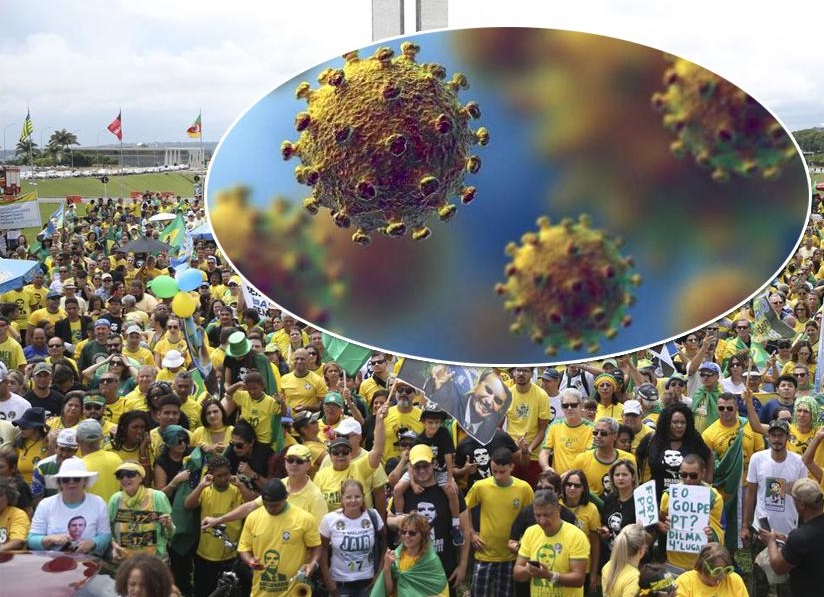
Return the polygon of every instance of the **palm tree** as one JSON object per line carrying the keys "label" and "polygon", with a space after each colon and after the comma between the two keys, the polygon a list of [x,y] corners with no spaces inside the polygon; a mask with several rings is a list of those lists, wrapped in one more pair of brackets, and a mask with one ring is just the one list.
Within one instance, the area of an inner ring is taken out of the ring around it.
{"label": "palm tree", "polygon": [[53,131],[49,139],[48,147],[50,152],[55,155],[55,162],[59,164],[61,162],[63,154],[69,152],[71,145],[79,145],[76,135],[64,129]]}
{"label": "palm tree", "polygon": [[16,148],[16,155],[27,159],[30,153],[34,157],[39,156],[39,150],[37,149],[37,145],[30,136],[26,139],[18,142]]}

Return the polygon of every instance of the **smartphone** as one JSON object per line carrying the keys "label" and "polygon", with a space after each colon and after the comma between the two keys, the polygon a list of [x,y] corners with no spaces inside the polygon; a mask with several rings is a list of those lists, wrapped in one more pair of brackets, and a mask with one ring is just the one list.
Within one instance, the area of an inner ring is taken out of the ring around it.
{"label": "smartphone", "polygon": [[527,561],[528,565],[538,568],[540,568],[541,567],[541,563],[538,561],[532,560]]}
{"label": "smartphone", "polygon": [[762,530],[769,532],[771,532],[771,527],[769,521],[767,517],[762,517],[758,519],[759,525]]}

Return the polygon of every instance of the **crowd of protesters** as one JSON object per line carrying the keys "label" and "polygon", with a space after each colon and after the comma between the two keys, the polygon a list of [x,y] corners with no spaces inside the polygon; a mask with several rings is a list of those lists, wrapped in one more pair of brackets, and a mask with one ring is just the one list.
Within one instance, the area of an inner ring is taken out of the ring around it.
{"label": "crowd of protesters", "polygon": [[[472,596],[509,595],[630,597],[660,595],[767,596],[773,584],[782,595],[820,595],[824,580],[824,551],[814,549],[824,537],[824,427],[820,425],[824,396],[814,393],[824,276],[817,221],[768,295],[771,320],[793,331],[781,339],[759,340],[755,330],[765,320],[753,303],[677,340],[675,354],[643,351],[589,363],[485,370],[475,391],[486,395],[501,421],[488,444],[479,443],[458,421],[398,376],[403,359],[376,351],[353,376],[327,354],[322,334],[274,307],[263,313],[246,305],[241,280],[211,242],[196,242],[188,266],[203,273],[193,320],[203,349],[189,350],[190,336],[168,300],[153,296],[152,279],[172,273],[168,254],[131,254],[120,249],[131,239],[159,234],[149,217],[163,211],[185,213],[191,230],[203,220],[198,203],[148,193],[139,200],[92,204],[84,214],[69,208],[62,226],[30,248],[22,236],[10,250],[15,256],[41,262],[32,282],[2,294],[0,311],[0,551],[28,549],[94,554],[119,566],[118,592],[136,583],[187,596],[209,597],[229,570],[237,575],[237,593],[268,597],[293,594],[432,596],[467,590]],[[677,484],[710,487],[705,545],[695,554],[667,550],[672,488]],[[634,489],[654,480],[659,520],[646,528],[636,522]]]}

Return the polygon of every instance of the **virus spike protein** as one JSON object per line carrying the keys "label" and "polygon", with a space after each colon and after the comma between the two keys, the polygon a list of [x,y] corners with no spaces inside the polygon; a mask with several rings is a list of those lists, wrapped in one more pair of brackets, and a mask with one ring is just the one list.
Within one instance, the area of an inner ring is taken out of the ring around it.
{"label": "virus spike protein", "polygon": [[390,236],[402,236],[410,230],[414,239],[423,239],[431,234],[426,222],[435,214],[443,221],[451,218],[457,209],[449,200],[459,196],[464,204],[474,199],[476,188],[463,185],[465,174],[477,172],[481,166],[480,158],[470,153],[472,146],[488,144],[490,136],[486,128],[471,129],[468,122],[481,116],[476,101],[461,105],[457,98],[458,91],[468,87],[466,77],[458,72],[447,82],[444,67],[436,64],[418,64],[414,59],[420,48],[411,42],[403,42],[398,58],[390,48],[379,48],[370,58],[360,59],[356,52],[346,53],[343,69],[325,69],[318,78],[321,87],[313,89],[305,82],[298,86],[296,96],[307,101],[308,109],[297,114],[296,127],[301,136],[296,142],[284,141],[281,147],[282,158],[300,157],[301,163],[295,170],[296,180],[312,188],[312,196],[303,201],[304,206],[313,216],[322,207],[329,208],[338,227],[357,226],[352,241],[368,245],[372,233],[377,231]]}
{"label": "virus spike protein", "polygon": [[509,243],[505,251],[512,259],[505,269],[507,281],[496,285],[496,292],[505,297],[505,309],[516,316],[510,328],[513,333],[528,331],[533,341],[545,345],[546,354],[554,356],[563,345],[576,352],[585,346],[591,354],[599,350],[598,339],[602,336],[614,338],[619,327],[626,327],[631,321],[626,308],[635,301],[630,289],[641,284],[641,276],[632,272],[633,260],[618,253],[619,242],[599,230],[593,230],[588,216],[582,215],[577,222],[567,219],[554,226],[545,216],[537,220],[539,231],[523,234],[520,245]]}

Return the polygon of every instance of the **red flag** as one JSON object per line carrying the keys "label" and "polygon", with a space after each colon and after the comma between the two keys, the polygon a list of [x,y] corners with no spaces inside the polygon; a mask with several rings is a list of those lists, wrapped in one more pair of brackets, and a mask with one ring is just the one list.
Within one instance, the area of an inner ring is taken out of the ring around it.
{"label": "red flag", "polygon": [[108,130],[118,138],[118,140],[122,141],[121,114],[123,112],[119,112],[117,117],[107,126]]}

